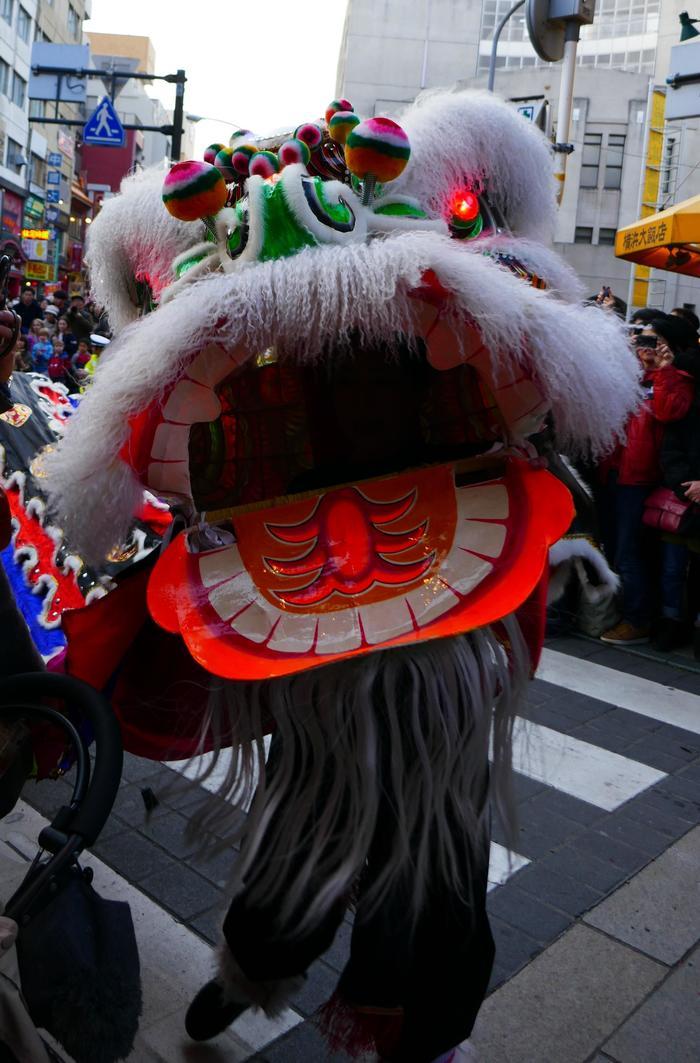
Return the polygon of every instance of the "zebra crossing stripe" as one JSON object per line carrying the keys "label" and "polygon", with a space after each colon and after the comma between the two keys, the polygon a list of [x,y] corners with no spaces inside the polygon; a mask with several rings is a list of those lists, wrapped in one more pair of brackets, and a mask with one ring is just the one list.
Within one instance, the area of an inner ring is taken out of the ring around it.
{"label": "zebra crossing stripe", "polygon": [[623,708],[663,723],[682,728],[695,734],[700,734],[700,675],[697,682],[698,694],[688,692],[553,650],[544,649],[537,673],[537,678],[572,691],[590,696],[613,706]]}
{"label": "zebra crossing stripe", "polygon": [[602,809],[610,812],[667,776],[665,773],[626,757],[536,723],[517,718],[513,733],[513,767],[518,772]]}

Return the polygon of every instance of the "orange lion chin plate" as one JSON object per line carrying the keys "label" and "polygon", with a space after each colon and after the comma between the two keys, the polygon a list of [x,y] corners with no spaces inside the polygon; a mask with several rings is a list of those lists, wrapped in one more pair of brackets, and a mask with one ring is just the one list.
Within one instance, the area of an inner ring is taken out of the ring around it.
{"label": "orange lion chin plate", "polygon": [[194,658],[210,672],[229,679],[252,680],[281,676],[391,646],[467,632],[506,616],[526,600],[544,574],[549,546],[565,533],[573,516],[571,495],[553,475],[510,457],[478,473],[464,474],[464,463],[450,463],[411,470],[347,486],[322,489],[294,499],[232,513],[228,545],[197,552],[197,535],[183,531],[158,560],[149,581],[148,602],[153,619],[167,631],[181,634]]}

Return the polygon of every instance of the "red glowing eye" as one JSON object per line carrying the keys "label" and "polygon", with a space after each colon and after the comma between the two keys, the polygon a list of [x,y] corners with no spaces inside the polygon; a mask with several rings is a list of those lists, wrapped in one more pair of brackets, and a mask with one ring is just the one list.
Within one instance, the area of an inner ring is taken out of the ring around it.
{"label": "red glowing eye", "polygon": [[453,196],[451,207],[452,214],[463,221],[472,221],[479,215],[479,206],[478,197],[471,191],[467,189],[459,189]]}

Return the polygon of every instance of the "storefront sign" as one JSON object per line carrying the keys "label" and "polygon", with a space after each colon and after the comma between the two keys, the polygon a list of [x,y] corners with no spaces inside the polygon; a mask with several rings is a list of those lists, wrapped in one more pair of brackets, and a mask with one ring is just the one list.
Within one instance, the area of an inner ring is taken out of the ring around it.
{"label": "storefront sign", "polygon": [[49,240],[22,239],[22,249],[29,260],[45,262],[49,259]]}
{"label": "storefront sign", "polygon": [[24,202],[24,214],[25,218],[36,219],[40,219],[43,217],[44,209],[44,204],[43,200],[33,195],[28,195]]}
{"label": "storefront sign", "polygon": [[58,189],[48,189],[46,197],[47,202],[57,204],[60,198],[60,194]]}
{"label": "storefront sign", "polygon": [[15,194],[7,190],[4,190],[2,206],[2,229],[14,235],[19,236],[22,227],[23,207],[23,200]]}
{"label": "storefront sign", "polygon": [[61,174],[59,170],[49,170],[47,174],[47,185],[60,185],[61,181]]}
{"label": "storefront sign", "polygon": [[21,229],[21,238],[28,240],[49,240],[51,236],[50,229],[26,228]]}
{"label": "storefront sign", "polygon": [[73,137],[70,133],[59,129],[57,135],[57,145],[60,152],[69,159],[73,159],[75,146]]}
{"label": "storefront sign", "polygon": [[27,279],[46,281],[51,281],[55,280],[55,268],[53,264],[45,262],[29,261],[25,265],[25,275]]}
{"label": "storefront sign", "polygon": [[47,157],[47,162],[49,166],[55,167],[59,167],[62,165],[63,159],[62,155],[59,153],[49,153]]}
{"label": "storefront sign", "polygon": [[48,207],[45,212],[46,222],[52,223],[58,220],[60,211],[55,207]]}

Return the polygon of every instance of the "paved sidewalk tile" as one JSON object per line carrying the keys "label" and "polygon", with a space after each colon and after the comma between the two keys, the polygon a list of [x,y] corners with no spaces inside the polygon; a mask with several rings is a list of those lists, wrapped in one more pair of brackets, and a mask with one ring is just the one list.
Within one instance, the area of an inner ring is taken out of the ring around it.
{"label": "paved sidewalk tile", "polygon": [[678,962],[700,938],[700,906],[698,902],[698,883],[700,879],[700,826],[676,843],[640,873],[585,916],[585,922],[669,965]]}
{"label": "paved sidewalk tile", "polygon": [[657,1063],[661,1060],[667,1060],[671,1063],[697,1063],[700,1053],[700,949],[696,949],[693,954],[674,971],[663,984],[621,1027],[603,1047],[620,1063]]}
{"label": "paved sidewalk tile", "polygon": [[576,925],[514,978],[487,998],[479,1014],[472,1038],[479,1059],[489,1063],[583,1063],[664,977],[667,968],[586,926]]}

